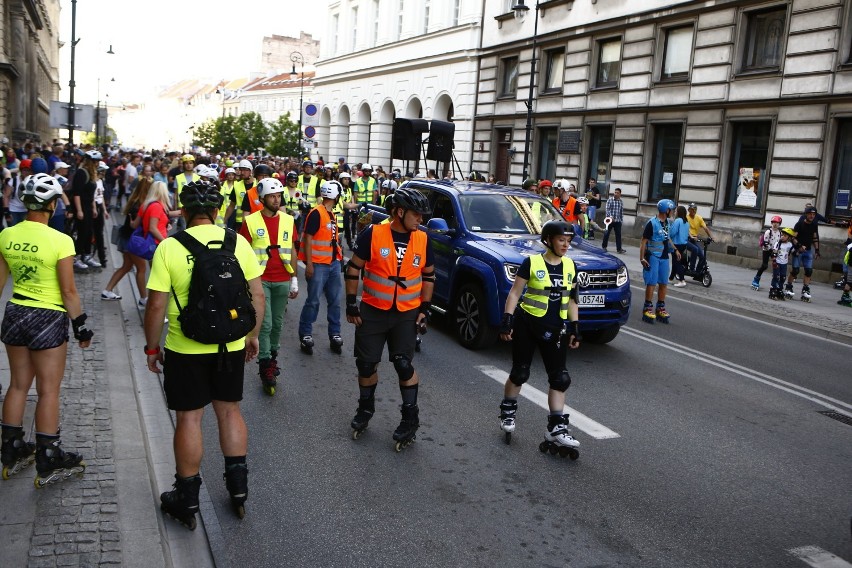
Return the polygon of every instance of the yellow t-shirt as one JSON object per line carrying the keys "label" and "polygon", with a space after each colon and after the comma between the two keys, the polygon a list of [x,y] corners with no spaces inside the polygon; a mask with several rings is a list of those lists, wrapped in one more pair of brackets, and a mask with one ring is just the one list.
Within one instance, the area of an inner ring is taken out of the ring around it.
{"label": "yellow t-shirt", "polygon": [[66,311],[63,305],[57,270],[58,260],[76,255],[72,238],[44,224],[25,220],[0,232],[0,251],[9,267],[13,278],[13,293],[32,298],[32,300],[10,299],[12,303],[32,307]]}
{"label": "yellow t-shirt", "polygon": [[[192,270],[194,262],[186,248],[174,238],[170,237],[161,242],[156,249],[147,286],[150,290],[169,293],[167,312],[170,323],[165,343],[165,348],[182,354],[206,354],[218,352],[218,345],[203,344],[190,339],[183,334],[178,320],[179,312],[172,289],[173,287],[182,308],[187,304]],[[237,237],[235,255],[247,280],[260,277],[263,272],[249,243],[245,239]],[[186,229],[188,233],[202,243],[223,239],[225,229],[212,225],[201,225]],[[244,348],[245,342],[244,338],[226,344],[228,351],[238,351]],[[257,317],[262,318],[264,314],[260,313]]]}
{"label": "yellow t-shirt", "polygon": [[690,236],[695,237],[699,235],[699,231],[705,227],[705,223],[702,217],[696,213],[693,218],[687,215],[687,219],[690,227],[689,232]]}

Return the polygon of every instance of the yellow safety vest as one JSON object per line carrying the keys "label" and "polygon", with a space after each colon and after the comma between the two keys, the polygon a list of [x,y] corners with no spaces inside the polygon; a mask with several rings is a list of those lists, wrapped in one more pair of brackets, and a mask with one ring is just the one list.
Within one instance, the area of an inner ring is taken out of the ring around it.
{"label": "yellow safety vest", "polygon": [[242,209],[242,205],[246,194],[245,182],[242,180],[235,180],[233,188],[236,197],[235,210],[236,213],[235,220],[237,224],[242,224],[244,213]]}
{"label": "yellow safety vest", "polygon": [[365,185],[363,178],[356,180],[356,191],[357,201],[360,203],[372,203],[373,193],[376,187],[376,179],[369,176],[368,181]]}
{"label": "yellow safety vest", "polygon": [[[251,245],[261,266],[266,267],[270,252],[271,243],[261,211],[257,211],[245,217],[245,222],[252,239]],[[290,265],[293,242],[293,236],[294,218],[288,214],[278,211],[279,219],[277,245],[279,255],[288,273],[293,274],[295,269]]]}
{"label": "yellow safety vest", "polygon": [[193,172],[188,180],[185,173],[178,174],[175,178],[176,185],[175,196],[178,209],[182,206],[180,199],[180,193],[184,185],[188,184],[186,183],[197,181],[201,179],[199,175]]}
{"label": "yellow safety vest", "polygon": [[304,186],[304,174],[300,174],[298,178],[297,187],[300,191],[304,199],[306,199],[310,206],[313,207],[317,205],[316,189],[319,182],[319,178],[312,175],[307,190]]}
{"label": "yellow safety vest", "polygon": [[342,234],[344,223],[343,219],[345,214],[344,203],[348,203],[351,202],[352,193],[350,188],[343,188],[343,192],[334,207],[335,214],[337,218],[337,222],[339,231],[339,234]]}
{"label": "yellow safety vest", "polygon": [[[523,310],[535,317],[543,317],[547,312],[551,289],[553,288],[543,254],[530,256],[530,278],[527,283],[526,289],[521,299],[520,306]],[[572,282],[575,272],[575,266],[573,260],[567,257],[562,257],[563,284],[561,292],[560,318],[564,320],[568,319],[568,308],[572,286]]]}
{"label": "yellow safety vest", "polygon": [[225,227],[227,222],[225,218],[225,214],[230,203],[229,195],[235,188],[236,181],[232,186],[228,186],[226,181],[220,186],[220,192],[223,197],[223,201],[217,214],[215,224],[221,227]]}

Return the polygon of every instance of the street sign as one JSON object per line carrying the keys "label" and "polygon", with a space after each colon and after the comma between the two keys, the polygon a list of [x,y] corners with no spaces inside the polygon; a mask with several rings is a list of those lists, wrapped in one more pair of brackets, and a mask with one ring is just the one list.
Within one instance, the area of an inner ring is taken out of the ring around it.
{"label": "street sign", "polygon": [[316,129],[312,126],[307,126],[304,133],[306,138],[312,139],[316,134]]}
{"label": "street sign", "polygon": [[[75,104],[74,121],[73,130],[83,131],[87,132],[92,130],[95,120],[95,107],[92,105]],[[69,103],[60,101],[50,101],[49,122],[49,128],[54,129],[68,129],[68,115]]]}
{"label": "street sign", "polygon": [[302,124],[305,126],[319,126],[319,121],[318,116],[319,110],[318,106],[312,103],[305,103],[303,108],[302,119]]}

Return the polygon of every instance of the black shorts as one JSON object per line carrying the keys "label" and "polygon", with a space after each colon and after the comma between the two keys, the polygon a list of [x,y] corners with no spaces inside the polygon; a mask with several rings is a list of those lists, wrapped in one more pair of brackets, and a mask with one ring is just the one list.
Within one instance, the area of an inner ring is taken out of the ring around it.
{"label": "black shorts", "polygon": [[512,349],[513,365],[531,365],[536,349],[540,352],[548,376],[552,376],[565,369],[567,356],[568,340],[567,336],[562,336],[557,348],[558,332],[541,325],[532,316],[528,316],[523,310],[516,310],[512,339]]}
{"label": "black shorts", "polygon": [[164,377],[164,388],[169,409],[177,411],[197,410],[206,406],[212,401],[237,402],[242,400],[245,362],[245,350],[225,353],[221,362],[219,354],[183,354],[166,349],[164,353],[163,373]]}
{"label": "black shorts", "polygon": [[69,319],[66,312],[45,308],[38,308],[7,302],[4,316],[0,330],[0,340],[7,345],[16,346],[24,346],[31,350],[44,350],[58,347],[69,340]]}
{"label": "black shorts", "polygon": [[419,312],[416,308],[402,313],[394,309],[388,310],[380,310],[361,301],[360,307],[362,324],[355,329],[354,356],[365,363],[377,363],[381,361],[385,343],[387,343],[389,359],[395,355],[406,355],[409,359],[413,359],[416,342],[416,322]]}

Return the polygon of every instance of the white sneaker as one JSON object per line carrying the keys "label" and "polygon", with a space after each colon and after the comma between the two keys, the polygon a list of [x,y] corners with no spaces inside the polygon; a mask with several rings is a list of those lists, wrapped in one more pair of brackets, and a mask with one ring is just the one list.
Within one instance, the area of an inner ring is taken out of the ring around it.
{"label": "white sneaker", "polygon": [[686,287],[687,285],[687,283],[683,280],[678,280],[674,285],[674,287]]}
{"label": "white sneaker", "polygon": [[121,300],[122,298],[121,296],[117,294],[110,290],[103,290],[101,294],[101,299],[104,300]]}
{"label": "white sneaker", "polygon": [[92,255],[88,255],[88,256],[83,257],[83,262],[90,267],[95,268],[102,268],[102,265]]}
{"label": "white sneaker", "polygon": [[140,298],[138,301],[138,306],[141,308],[145,308],[147,304],[147,298]]}
{"label": "white sneaker", "polygon": [[74,270],[78,271],[79,272],[86,272],[89,270],[89,266],[81,260],[79,258],[75,258],[73,265]]}

